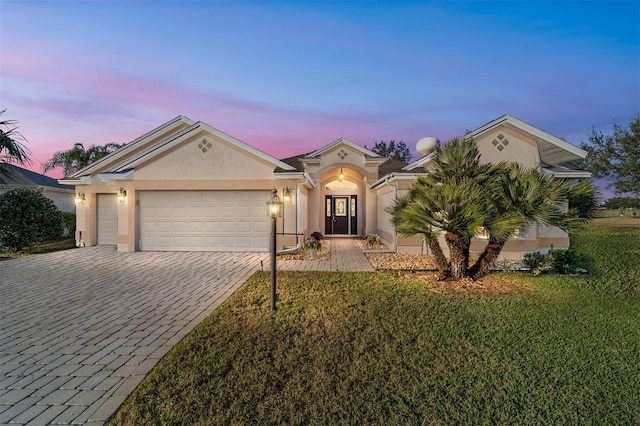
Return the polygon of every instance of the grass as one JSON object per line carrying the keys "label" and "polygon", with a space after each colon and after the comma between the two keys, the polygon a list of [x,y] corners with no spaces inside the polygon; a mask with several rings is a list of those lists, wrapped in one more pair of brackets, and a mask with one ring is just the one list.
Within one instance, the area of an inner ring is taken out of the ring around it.
{"label": "grass", "polygon": [[283,272],[278,275],[281,298],[276,314],[269,311],[269,274],[257,273],[244,286],[173,349],[143,381],[112,420],[112,424],[341,424],[609,424],[638,426],[640,418],[640,231],[589,225],[574,235],[573,247],[591,259],[594,277],[531,276],[517,273],[497,275],[527,289],[514,296],[484,297],[465,294],[454,296],[433,293],[425,282],[390,273],[357,273]]}
{"label": "grass", "polygon": [[65,239],[58,241],[35,245],[29,247],[25,247],[20,251],[17,252],[13,251],[4,251],[0,250],[0,260],[5,259],[21,257],[35,254],[39,254],[52,252],[76,248],[76,240],[72,238],[70,239]]}

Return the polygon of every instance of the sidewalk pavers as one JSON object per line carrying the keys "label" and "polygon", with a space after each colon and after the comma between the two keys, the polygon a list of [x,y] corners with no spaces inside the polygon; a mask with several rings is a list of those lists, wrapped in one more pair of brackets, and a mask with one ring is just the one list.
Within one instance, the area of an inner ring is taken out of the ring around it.
{"label": "sidewalk pavers", "polygon": [[112,247],[88,247],[80,249],[33,256],[0,262],[0,424],[103,424],[165,353],[241,285],[252,274],[257,271],[267,255],[263,253],[172,253],[154,252],[119,253]]}

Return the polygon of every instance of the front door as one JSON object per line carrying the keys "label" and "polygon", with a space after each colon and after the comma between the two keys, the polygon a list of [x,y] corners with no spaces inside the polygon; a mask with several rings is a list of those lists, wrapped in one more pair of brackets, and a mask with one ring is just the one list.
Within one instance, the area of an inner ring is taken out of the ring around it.
{"label": "front door", "polygon": [[356,208],[356,195],[352,196],[326,196],[325,201],[325,234],[334,235],[343,235],[356,234],[357,230]]}

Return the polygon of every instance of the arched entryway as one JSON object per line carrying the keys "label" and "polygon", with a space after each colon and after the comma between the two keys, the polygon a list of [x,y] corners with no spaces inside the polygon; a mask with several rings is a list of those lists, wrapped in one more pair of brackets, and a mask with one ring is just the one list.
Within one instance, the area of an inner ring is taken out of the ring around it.
{"label": "arched entryway", "polygon": [[359,210],[358,195],[359,189],[357,184],[343,178],[330,181],[325,184],[325,192],[323,208],[325,231],[325,235],[358,235],[358,220]]}

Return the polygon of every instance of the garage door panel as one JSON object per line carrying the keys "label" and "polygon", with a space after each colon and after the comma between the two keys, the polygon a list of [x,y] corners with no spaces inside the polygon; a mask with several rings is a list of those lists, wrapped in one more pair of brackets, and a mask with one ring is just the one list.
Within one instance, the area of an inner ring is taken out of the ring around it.
{"label": "garage door panel", "polygon": [[264,204],[270,195],[268,191],[148,191],[140,193],[140,250],[191,251],[266,251],[268,247],[268,230],[269,220],[265,214]]}

